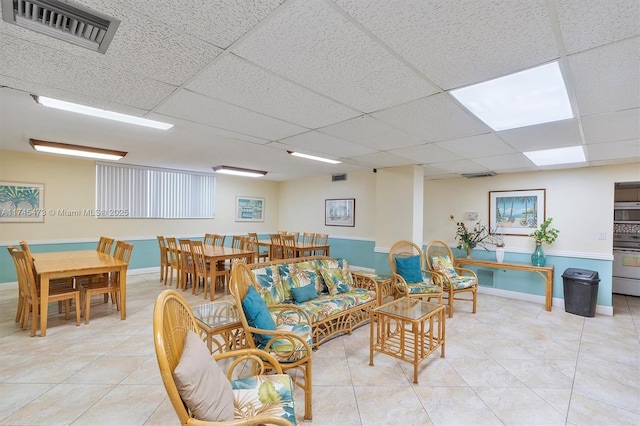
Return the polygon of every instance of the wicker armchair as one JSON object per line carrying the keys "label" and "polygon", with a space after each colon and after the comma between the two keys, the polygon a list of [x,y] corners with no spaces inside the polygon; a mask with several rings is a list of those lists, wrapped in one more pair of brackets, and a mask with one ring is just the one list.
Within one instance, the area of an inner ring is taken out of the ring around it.
{"label": "wicker armchair", "polygon": [[[426,252],[426,260],[428,269],[434,273],[439,273],[443,279],[443,289],[445,297],[449,300],[449,317],[452,317],[454,312],[454,300],[467,301],[472,301],[472,312],[476,314],[478,278],[472,270],[455,266],[453,254],[448,244],[440,240],[433,240],[427,245]],[[456,297],[461,294],[470,294],[472,298],[466,297]]]}
{"label": "wicker armchair", "polygon": [[[231,286],[231,292],[234,297],[240,318],[244,328],[247,342],[250,347],[264,350],[277,359],[285,372],[297,370],[300,374],[293,374],[292,379],[295,384],[303,389],[305,394],[305,409],[304,420],[312,420],[312,353],[311,346],[313,341],[311,323],[306,313],[295,305],[272,305],[280,310],[275,319],[276,330],[268,330],[257,328],[250,325],[242,303],[252,285],[257,291],[258,285],[255,281],[255,275],[245,262],[240,261],[234,263],[232,270]],[[263,338],[262,342],[258,341],[258,337]]]}
{"label": "wicker armchair", "polygon": [[[191,309],[181,294],[173,289],[167,289],[160,294],[155,303],[153,318],[153,327],[155,351],[162,379],[170,401],[182,425],[256,425],[260,424],[291,425],[295,423],[295,415],[291,416],[291,412],[287,413],[292,421],[286,419],[279,404],[256,405],[257,400],[246,397],[246,388],[244,392],[244,398],[237,394],[243,393],[234,390],[234,420],[229,422],[211,422],[196,419],[180,395],[173,373],[181,360],[189,331],[200,333]],[[282,374],[282,369],[276,360],[267,353],[256,349],[242,349],[211,355],[215,361],[232,360],[226,377],[231,381],[233,389],[234,377],[239,378],[240,371],[249,371],[251,376],[259,376],[260,382],[285,383],[292,387],[289,376]],[[276,374],[264,375],[267,369],[275,370]],[[289,402],[293,405],[293,398]],[[295,407],[290,406],[295,412]]]}
{"label": "wicker armchair", "polygon": [[[425,299],[429,301],[434,298],[441,304],[443,291],[443,278],[438,274],[432,273],[426,269],[423,252],[417,245],[410,241],[404,240],[400,240],[393,244],[389,252],[389,264],[394,280],[394,285],[397,296],[417,298]],[[409,263],[414,266],[413,274],[405,272]]]}

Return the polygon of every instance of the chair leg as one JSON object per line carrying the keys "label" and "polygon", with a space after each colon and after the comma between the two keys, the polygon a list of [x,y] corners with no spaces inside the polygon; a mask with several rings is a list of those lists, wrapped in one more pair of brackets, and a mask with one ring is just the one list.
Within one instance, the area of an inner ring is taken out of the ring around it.
{"label": "chair leg", "polygon": [[19,322],[22,318],[24,307],[25,300],[23,296],[19,294],[18,300],[16,316],[15,321]]}
{"label": "chair leg", "polygon": [[85,324],[89,324],[90,308],[91,297],[89,293],[85,293],[85,308],[84,312],[85,318]]}

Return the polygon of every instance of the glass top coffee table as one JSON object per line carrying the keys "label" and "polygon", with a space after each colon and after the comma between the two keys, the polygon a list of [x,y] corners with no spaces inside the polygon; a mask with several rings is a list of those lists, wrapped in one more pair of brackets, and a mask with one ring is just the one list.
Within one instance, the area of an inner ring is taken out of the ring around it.
{"label": "glass top coffee table", "polygon": [[237,308],[235,304],[227,301],[217,301],[194,307],[192,309],[194,316],[199,327],[205,336],[205,341],[210,352],[215,353],[215,352],[222,353],[222,352],[246,347],[246,343],[244,331],[242,324],[239,318]]}
{"label": "glass top coffee table", "polygon": [[414,383],[418,384],[418,365],[432,353],[440,347],[441,357],[445,357],[445,309],[444,305],[424,301],[414,298],[400,298],[371,310],[370,333],[370,366],[374,365],[373,361],[374,351],[380,352],[410,363],[414,365]]}

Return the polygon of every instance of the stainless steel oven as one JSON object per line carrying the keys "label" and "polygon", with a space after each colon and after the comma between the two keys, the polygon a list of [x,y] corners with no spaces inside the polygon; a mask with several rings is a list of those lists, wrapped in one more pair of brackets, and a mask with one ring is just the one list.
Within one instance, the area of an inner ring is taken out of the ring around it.
{"label": "stainless steel oven", "polygon": [[614,257],[613,266],[613,272],[612,291],[615,293],[636,296],[640,296],[640,233],[630,233],[626,234],[620,233],[615,233],[613,240],[613,253]]}
{"label": "stainless steel oven", "polygon": [[614,222],[631,222],[640,223],[640,202],[614,202]]}

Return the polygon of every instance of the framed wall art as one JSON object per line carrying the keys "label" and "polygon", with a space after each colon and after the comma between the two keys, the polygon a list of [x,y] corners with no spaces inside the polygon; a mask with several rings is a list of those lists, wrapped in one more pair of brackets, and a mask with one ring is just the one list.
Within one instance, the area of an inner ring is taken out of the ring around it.
{"label": "framed wall art", "polygon": [[325,199],[325,226],[336,226],[355,227],[355,198],[349,198],[347,199]]}
{"label": "framed wall art", "polygon": [[537,228],[546,218],[546,189],[533,189],[531,190],[493,191],[489,191],[489,227],[492,233],[507,235],[522,235],[527,236]]}
{"label": "framed wall art", "polygon": [[264,222],[264,198],[244,197],[236,197],[236,217],[234,221],[239,222],[245,221],[250,222]]}
{"label": "framed wall art", "polygon": [[0,182],[0,222],[43,222],[46,212],[43,208],[44,192],[44,184],[5,182]]}

